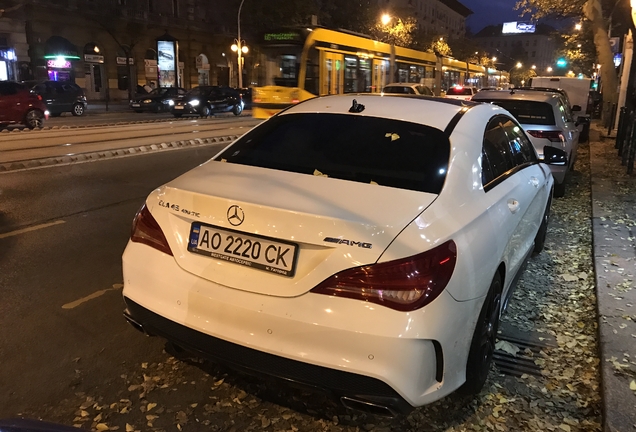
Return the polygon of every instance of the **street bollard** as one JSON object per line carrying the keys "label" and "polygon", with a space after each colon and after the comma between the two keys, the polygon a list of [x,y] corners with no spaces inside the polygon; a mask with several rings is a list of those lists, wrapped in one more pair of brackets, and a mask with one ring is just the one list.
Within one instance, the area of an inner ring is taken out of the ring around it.
{"label": "street bollard", "polygon": [[629,153],[632,146],[634,146],[634,141],[636,138],[636,129],[634,126],[634,118],[635,114],[632,110],[629,114],[626,121],[628,125],[621,154],[621,165],[623,166],[627,165]]}
{"label": "street bollard", "polygon": [[617,105],[614,103],[615,104],[611,104],[610,109],[610,116],[609,114],[610,120],[608,126],[607,137],[611,136],[611,134],[615,120],[616,120],[616,111]]}
{"label": "street bollard", "polygon": [[623,149],[626,125],[625,118],[627,114],[627,110],[626,107],[621,107],[620,112],[618,126],[617,134],[615,144],[615,149],[618,149],[618,156],[621,156],[622,149]]}

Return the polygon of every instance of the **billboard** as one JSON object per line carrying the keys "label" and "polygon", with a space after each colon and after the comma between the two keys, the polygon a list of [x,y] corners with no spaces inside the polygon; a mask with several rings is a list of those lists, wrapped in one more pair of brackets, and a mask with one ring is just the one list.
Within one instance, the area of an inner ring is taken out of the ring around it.
{"label": "billboard", "polygon": [[535,32],[536,28],[535,24],[528,22],[504,22],[502,29],[502,33],[505,34],[533,33]]}
{"label": "billboard", "polygon": [[178,86],[177,81],[176,65],[177,61],[176,57],[177,49],[175,41],[159,40],[157,42],[158,65],[159,73],[159,87],[174,87]]}

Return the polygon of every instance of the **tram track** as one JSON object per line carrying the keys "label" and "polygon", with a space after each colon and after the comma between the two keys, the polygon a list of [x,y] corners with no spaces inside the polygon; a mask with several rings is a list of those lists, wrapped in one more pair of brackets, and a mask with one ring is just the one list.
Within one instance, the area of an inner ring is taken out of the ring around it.
{"label": "tram track", "polygon": [[191,121],[180,121],[167,124],[139,124],[75,129],[71,131],[62,129],[42,131],[32,134],[24,134],[0,136],[0,163],[8,163],[66,156],[156,145],[167,143],[197,141],[242,135],[261,121],[248,118],[246,119],[226,119],[219,121],[215,121],[207,119],[198,119]]}

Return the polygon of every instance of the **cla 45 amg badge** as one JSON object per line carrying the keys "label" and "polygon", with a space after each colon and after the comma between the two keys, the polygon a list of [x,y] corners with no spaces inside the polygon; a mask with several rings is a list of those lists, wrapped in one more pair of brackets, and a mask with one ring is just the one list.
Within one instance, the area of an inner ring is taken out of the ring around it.
{"label": "cla 45 amg badge", "polygon": [[369,249],[373,248],[371,243],[367,243],[359,242],[351,240],[339,238],[326,237],[322,240],[329,243],[344,244],[352,246],[357,246],[363,248]]}

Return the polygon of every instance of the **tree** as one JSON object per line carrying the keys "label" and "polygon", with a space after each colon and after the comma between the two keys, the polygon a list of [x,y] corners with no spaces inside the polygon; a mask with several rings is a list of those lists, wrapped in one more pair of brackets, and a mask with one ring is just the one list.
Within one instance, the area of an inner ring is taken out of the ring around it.
{"label": "tree", "polygon": [[[577,17],[586,19],[592,33],[598,61],[601,67],[604,100],[611,103],[617,103],[617,94],[618,78],[613,62],[613,56],[610,45],[606,21],[603,15],[601,0],[519,0],[515,8],[532,15],[534,19],[546,17]],[[604,107],[604,116],[609,115],[609,104]]]}
{"label": "tree", "polygon": [[371,26],[370,33],[373,38],[382,42],[404,47],[412,47],[415,40],[415,32],[417,28],[417,22],[415,18],[410,17],[403,20],[400,18],[394,18],[395,23],[384,24],[378,21]]}
{"label": "tree", "polygon": [[563,49],[557,53],[559,58],[565,58],[569,65],[569,70],[571,70],[576,74],[582,73],[590,77],[593,71],[593,64],[596,63],[596,53],[593,35],[588,21],[584,22],[580,31],[572,33],[570,32],[560,35],[563,42]]}

